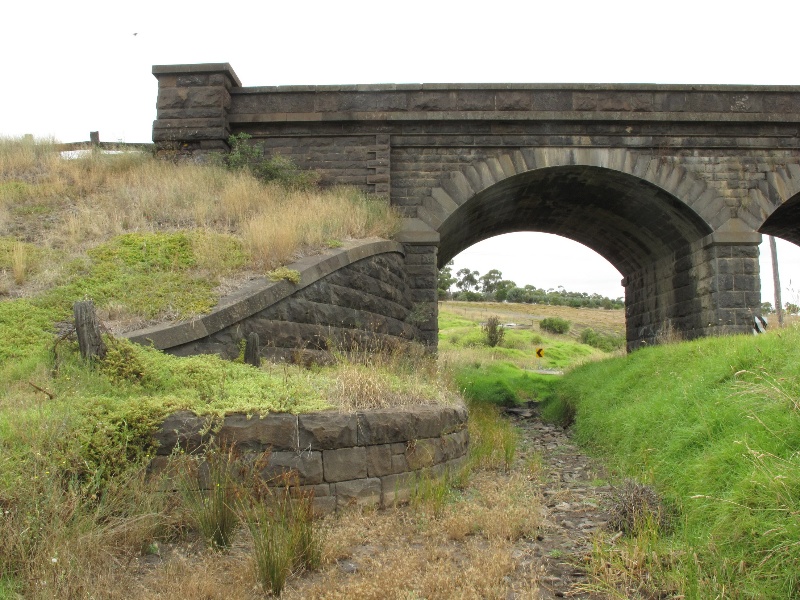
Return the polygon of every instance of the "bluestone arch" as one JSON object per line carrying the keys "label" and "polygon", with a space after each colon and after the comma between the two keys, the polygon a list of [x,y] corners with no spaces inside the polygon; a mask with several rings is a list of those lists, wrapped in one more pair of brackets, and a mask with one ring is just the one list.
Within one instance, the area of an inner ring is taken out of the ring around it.
{"label": "bluestone arch", "polygon": [[[511,229],[514,210],[526,202],[531,226],[567,235],[601,251],[625,276],[628,348],[656,342],[660,330],[673,328],[687,337],[751,331],[753,317],[761,310],[758,252],[762,232],[798,240],[800,177],[800,86],[756,86],[613,84],[435,84],[244,87],[229,64],[154,66],[159,88],[153,138],[159,153],[193,155],[226,150],[229,134],[247,133],[266,156],[280,154],[291,158],[299,167],[317,170],[324,185],[347,184],[387,198],[404,219],[398,238],[405,250],[405,269],[415,316],[429,315],[417,328],[424,343],[437,344],[436,267],[458,248],[484,236]],[[483,228],[463,232],[456,219],[482,211]],[[548,204],[558,199],[557,219],[548,222],[533,214]],[[591,199],[592,208],[583,210],[571,194]],[[510,214],[490,214],[492,207]]]}
{"label": "bluestone arch", "polygon": [[[516,231],[535,230],[564,236],[588,246],[606,258],[623,274],[659,258],[678,251],[712,233],[713,229],[701,213],[710,207],[701,200],[707,193],[706,184],[682,168],[654,158],[637,156],[623,149],[601,149],[583,152],[559,149],[541,149],[533,151],[517,151],[471,165],[465,169],[445,173],[424,203],[419,217],[441,235],[437,265],[442,266],[466,247],[494,235]],[[599,237],[604,224],[608,233],[616,232],[619,236],[605,244]],[[482,210],[487,213],[480,218],[469,219],[468,214]],[[588,218],[590,213],[603,213],[604,219]],[[562,221],[575,216],[571,224]]]}

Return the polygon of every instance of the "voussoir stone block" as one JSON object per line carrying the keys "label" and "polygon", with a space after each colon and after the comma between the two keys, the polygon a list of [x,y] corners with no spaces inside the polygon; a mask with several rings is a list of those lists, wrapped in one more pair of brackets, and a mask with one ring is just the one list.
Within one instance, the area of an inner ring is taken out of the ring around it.
{"label": "voussoir stone block", "polygon": [[324,478],[326,482],[338,482],[348,480],[367,478],[366,448],[362,446],[357,446],[350,448],[345,448],[326,450],[323,453],[323,460]]}
{"label": "voussoir stone block", "polygon": [[317,450],[342,448],[355,446],[357,442],[357,418],[355,414],[349,414],[330,412],[318,412],[298,416],[299,444],[301,449]]}

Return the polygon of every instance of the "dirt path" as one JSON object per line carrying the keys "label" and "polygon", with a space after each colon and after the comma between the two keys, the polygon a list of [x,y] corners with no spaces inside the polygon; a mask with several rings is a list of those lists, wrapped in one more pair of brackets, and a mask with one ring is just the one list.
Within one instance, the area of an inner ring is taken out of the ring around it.
{"label": "dirt path", "polygon": [[612,490],[604,478],[602,467],[595,464],[573,444],[567,431],[560,427],[542,423],[531,409],[517,409],[508,413],[523,434],[519,460],[525,460],[533,455],[541,457],[544,473],[540,483],[543,500],[542,526],[535,540],[520,542],[526,556],[520,565],[536,575],[542,600],[564,597],[577,598],[596,598],[593,594],[579,590],[590,583],[580,565],[585,564],[591,551],[592,535],[607,522],[607,514],[604,509]]}

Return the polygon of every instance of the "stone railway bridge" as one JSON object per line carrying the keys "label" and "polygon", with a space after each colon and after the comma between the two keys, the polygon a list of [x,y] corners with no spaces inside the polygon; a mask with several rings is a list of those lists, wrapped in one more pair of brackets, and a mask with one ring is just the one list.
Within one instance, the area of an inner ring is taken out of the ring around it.
{"label": "stone railway bridge", "polygon": [[[160,150],[193,154],[227,150],[227,136],[245,131],[266,155],[281,153],[303,168],[318,170],[324,184],[346,184],[387,197],[404,218],[397,251],[404,281],[405,306],[429,317],[414,324],[417,336],[429,344],[436,344],[437,269],[475,242],[506,232],[537,231],[561,235],[590,247],[612,263],[624,277],[628,349],[654,342],[662,328],[671,327],[689,338],[750,330],[753,315],[760,312],[759,244],[764,233],[800,244],[800,87],[774,86],[475,84],[243,87],[229,64],[153,66],[159,87],[153,139]],[[545,251],[529,258],[532,266],[548,257]]]}

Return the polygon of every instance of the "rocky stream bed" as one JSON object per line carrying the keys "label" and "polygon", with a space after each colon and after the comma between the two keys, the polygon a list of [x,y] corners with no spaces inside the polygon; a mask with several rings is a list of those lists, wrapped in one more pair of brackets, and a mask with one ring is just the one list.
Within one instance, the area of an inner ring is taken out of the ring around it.
{"label": "rocky stream bed", "polygon": [[[553,598],[594,598],[595,596],[579,589],[589,583],[584,568],[592,548],[592,536],[607,523],[608,515],[606,511],[613,489],[605,478],[602,468],[584,454],[571,442],[569,432],[561,427],[543,423],[532,409],[511,409],[506,412],[519,428],[523,437],[519,458],[525,460],[527,454],[536,453],[542,459],[544,472],[540,483],[543,503],[541,528],[535,539],[525,539],[518,541],[514,556],[518,561],[517,570],[538,581],[540,598],[547,600]],[[508,599],[518,597],[512,591]]]}

